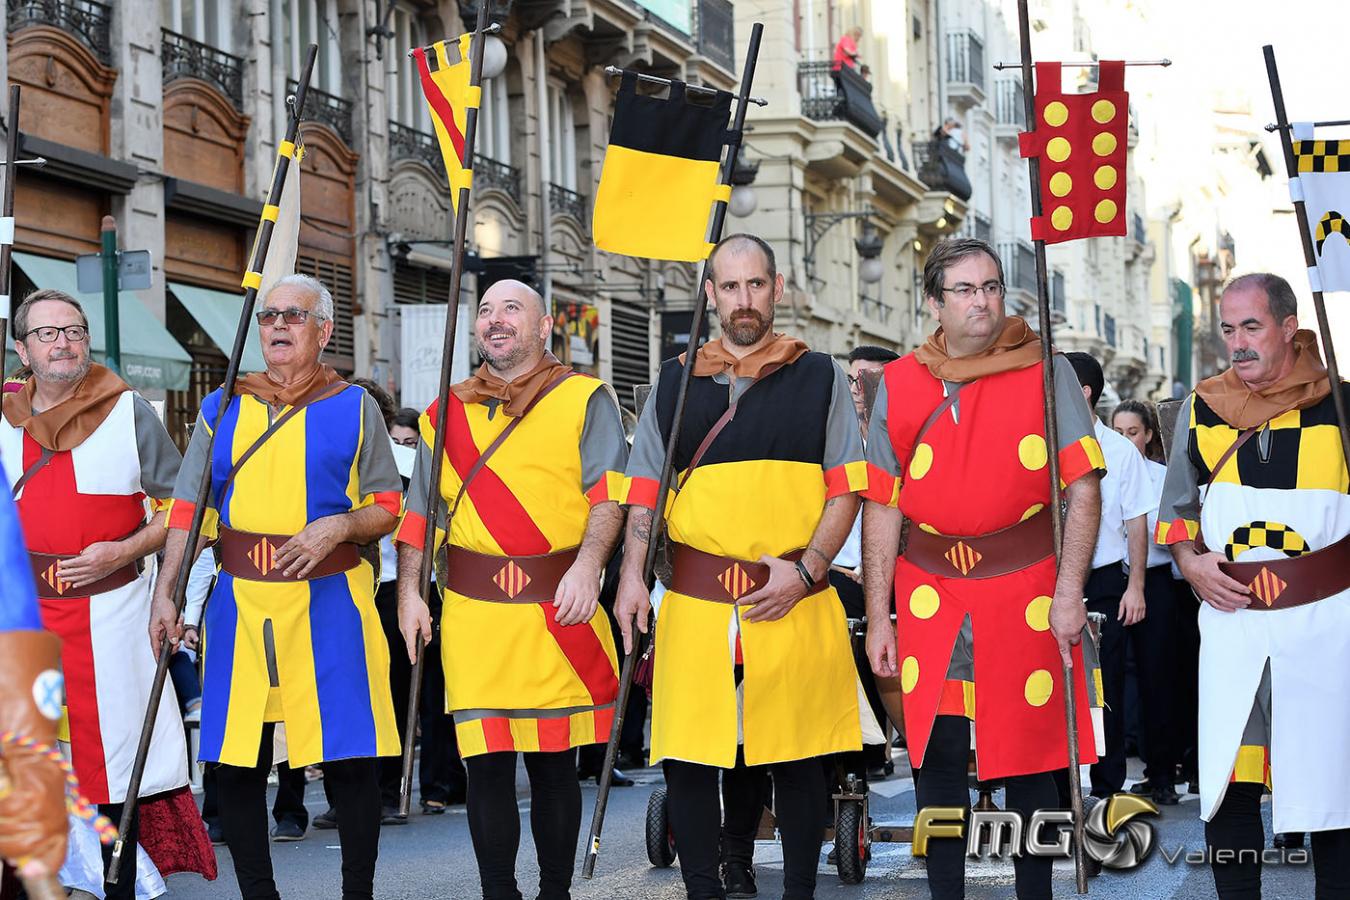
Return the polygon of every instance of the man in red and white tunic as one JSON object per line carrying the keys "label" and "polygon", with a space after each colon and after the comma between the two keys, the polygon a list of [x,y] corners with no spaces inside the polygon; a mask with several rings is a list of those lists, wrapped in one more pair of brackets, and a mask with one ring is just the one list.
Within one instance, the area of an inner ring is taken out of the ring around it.
{"label": "man in red and white tunic", "polygon": [[[91,363],[88,322],[78,302],[59,291],[45,290],[30,295],[14,313],[13,334],[20,361],[34,373],[20,391],[5,394],[0,425],[0,455],[15,497],[39,595],[43,625],[61,638],[71,759],[85,794],[114,822],[121,814],[157,661],[147,640],[152,574],[144,561],[163,546],[166,534],[162,520],[181,458],[152,407],[109,369]],[[182,723],[171,691],[163,692],[141,789],[143,797],[181,787],[189,781]],[[135,853],[126,855],[117,885],[104,885],[108,898],[134,897]],[[134,818],[127,842],[134,847],[139,824]],[[105,847],[105,871],[111,849]]]}

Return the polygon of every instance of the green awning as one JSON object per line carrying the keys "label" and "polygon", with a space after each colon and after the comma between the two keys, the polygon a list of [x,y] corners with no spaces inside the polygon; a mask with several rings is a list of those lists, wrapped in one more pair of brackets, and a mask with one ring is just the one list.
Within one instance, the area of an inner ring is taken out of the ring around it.
{"label": "green awning", "polygon": [[[119,295],[119,330],[121,341],[122,377],[136,389],[186,390],[189,385],[191,357],[174,339],[163,325],[132,292],[122,291]],[[79,294],[74,261],[61,260],[15,251],[11,259],[39,289],[49,288],[64,291],[80,301],[89,323],[94,361],[104,362],[105,342],[104,308],[101,296]]]}
{"label": "green awning", "polygon": [[[221,291],[169,282],[167,287],[220,350],[228,357],[234,344],[243,297]],[[240,366],[240,372],[261,372],[266,369],[260,347],[259,331],[256,319],[250,318],[249,332]]]}

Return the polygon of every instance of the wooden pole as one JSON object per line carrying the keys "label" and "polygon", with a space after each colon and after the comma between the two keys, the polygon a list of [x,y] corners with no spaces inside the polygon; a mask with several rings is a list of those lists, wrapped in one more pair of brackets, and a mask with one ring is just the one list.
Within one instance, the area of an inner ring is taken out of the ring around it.
{"label": "wooden pole", "polygon": [[3,194],[0,198],[0,214],[4,224],[0,226],[8,231],[8,239],[0,242],[0,384],[4,382],[6,363],[6,352],[9,341],[7,333],[11,307],[11,267],[15,184],[18,172],[19,118],[21,87],[17,83],[10,86],[7,121],[5,171],[3,177]]}
{"label": "wooden pole", "polygon": [[[664,528],[665,509],[673,472],[673,458],[682,426],[688,391],[695,363],[699,337],[703,328],[707,303],[703,289],[711,274],[709,264],[705,260],[694,303],[693,318],[677,393],[671,432],[666,448],[659,480],[650,539],[647,545],[643,571],[645,584],[652,585],[659,541]],[[600,841],[628,698],[631,691],[637,661],[644,651],[641,638],[625,658],[608,742],[582,868],[583,878],[592,879],[600,847]],[[741,147],[747,109],[763,32],[763,23],[755,22],[752,27],[729,141],[722,163],[719,181],[727,185]],[[718,200],[714,205],[709,239],[715,243],[721,239],[727,204]]]}
{"label": "wooden pole", "polygon": [[[235,337],[221,390],[222,398],[215,421],[207,437],[204,465],[182,558],[175,581],[173,597],[177,614],[181,618],[185,603],[186,587],[209,501],[212,451],[214,439],[229,408],[249,332],[250,321],[257,296],[258,284],[246,276],[246,282],[253,282],[245,291]],[[138,802],[138,795],[173,647],[171,641],[165,640],[161,648],[128,787],[107,877],[108,883],[117,884],[124,847],[124,841]],[[317,54],[317,44],[310,44],[288,118],[282,149],[295,144],[311,74]],[[262,273],[275,223],[267,218],[261,218],[247,275]],[[266,204],[272,208],[279,204],[291,160],[290,153],[279,151]]]}
{"label": "wooden pole", "polygon": [[[1052,515],[1051,519],[1057,571],[1061,562],[1063,533],[1062,498],[1058,452],[1059,447],[1053,369],[1052,329],[1045,248],[1044,240],[1035,240],[1034,245],[1038,295],[1038,311],[1042,349],[1044,418]],[[1088,892],[1086,861],[1084,855],[1084,819],[1078,746],[1078,735],[1074,673],[1070,661],[1064,661],[1063,672],[1069,786],[1074,832],[1073,852],[1077,894]],[[1033,70],[1027,0],[1018,0],[1021,64],[1024,89],[1024,109],[1028,132],[1036,129]],[[1028,160],[1030,183],[1030,198],[1033,218],[1040,218],[1042,211],[1039,157],[1031,156]]]}
{"label": "wooden pole", "polygon": [[[1343,456],[1350,468],[1350,436],[1344,392],[1340,388],[1340,376],[1322,291],[1319,286],[1312,293],[1327,371],[1341,438]],[[1272,45],[1264,45],[1263,50],[1277,121],[1275,126],[1279,132],[1288,175],[1291,180],[1298,177],[1297,166],[1293,150],[1291,133]],[[1299,228],[1305,261],[1310,271],[1318,264],[1305,202],[1298,198],[1293,204]]]}
{"label": "wooden pole", "polygon": [[[448,395],[456,337],[464,252],[467,231],[470,187],[462,186],[455,209],[453,256],[443,344],[436,421],[429,474],[428,505],[419,578],[419,595],[424,603],[428,602],[434,558],[436,525],[441,504],[440,489],[445,437],[448,426]],[[409,816],[415,739],[424,665],[423,642],[418,634],[416,660],[412,668],[404,737],[399,812],[404,817]],[[470,47],[470,88],[480,85],[487,21],[488,0],[480,0],[474,35]],[[463,161],[466,169],[473,167],[478,115],[477,107],[469,107],[465,113],[464,154]],[[447,515],[445,530],[448,538],[450,523]]]}

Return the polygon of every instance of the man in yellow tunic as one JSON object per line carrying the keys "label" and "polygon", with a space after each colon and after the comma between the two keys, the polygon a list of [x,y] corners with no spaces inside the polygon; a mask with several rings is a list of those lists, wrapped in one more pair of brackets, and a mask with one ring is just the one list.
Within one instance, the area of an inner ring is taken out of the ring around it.
{"label": "man in yellow tunic", "polygon": [[[265,797],[275,723],[284,722],[290,766],[297,768],[321,762],[336,812],[342,850],[343,900],[371,898],[381,817],[376,757],[398,754],[399,744],[389,689],[388,648],[374,603],[374,572],[357,548],[375,541],[395,526],[401,485],[384,422],[374,399],[318,361],[333,329],[332,296],[321,283],[307,275],[289,275],[269,290],[257,315],[266,372],[239,378],[234,398],[215,391],[205,399],[174,492],[165,557],[151,618],[152,643],[176,638],[181,628],[171,598],[203,469],[209,466],[212,480],[204,534],[214,538],[221,569],[205,610],[200,759],[218,764],[220,818],[243,898],[278,898],[270,861]],[[222,403],[228,404],[208,460],[207,440]]]}
{"label": "man in yellow tunic", "polygon": [[[531,824],[540,871],[540,899],[568,899],[582,814],[575,748],[608,740],[617,692],[616,656],[607,617],[596,614],[602,572],[619,537],[624,517],[618,503],[628,449],[614,393],[601,381],[571,371],[545,350],[554,324],[540,295],[524,283],[507,280],[491,285],[479,302],[474,335],[483,364],[473,377],[451,386],[437,509],[438,580],[443,593],[440,633],[447,699],[467,773],[467,813],[485,899],[520,900],[514,869],[521,831],[514,783],[518,752],[523,753],[531,787]],[[418,586],[431,488],[430,469],[439,409],[435,402],[419,420],[422,440],[399,531],[400,626],[413,659],[417,638],[432,639],[431,620]]]}
{"label": "man in yellow tunic", "polygon": [[[813,897],[827,794],[821,755],[862,749],[856,677],[843,608],[826,574],[852,526],[866,476],[860,430],[844,372],[828,355],[808,352],[805,343],[772,331],[774,312],[785,287],[769,245],[752,235],[732,235],[714,247],[706,294],[716,305],[723,336],[698,350],[674,462],[678,492],[666,507],[673,575],[658,611],[651,758],[665,761],[669,810],[689,898],[721,898],[725,890],[718,871],[718,768],[726,779],[760,777],[753,767],[772,766],[778,825],[783,836],[785,900]],[[633,623],[645,632],[650,597],[642,575],[665,446],[671,433],[682,360],[666,361],[639,423],[628,471],[630,516],[616,615],[630,651]],[[753,873],[728,861],[725,879],[753,891]]]}

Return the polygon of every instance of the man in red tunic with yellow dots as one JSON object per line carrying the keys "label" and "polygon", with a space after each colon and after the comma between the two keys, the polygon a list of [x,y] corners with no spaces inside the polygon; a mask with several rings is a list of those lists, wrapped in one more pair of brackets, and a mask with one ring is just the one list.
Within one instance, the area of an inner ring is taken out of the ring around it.
{"label": "man in red tunic with yellow dots", "polygon": [[[1060,805],[1052,772],[1067,766],[1062,659],[1071,658],[1075,673],[1086,671],[1080,641],[1086,621],[1083,588],[1097,534],[1103,457],[1073,368],[1057,359],[1054,368],[1060,471],[1068,506],[1061,565],[1057,575],[1050,518],[1040,341],[1023,319],[1005,316],[1003,268],[992,247],[980,240],[943,241],[931,254],[924,269],[924,294],[940,326],[920,349],[886,366],[873,412],[863,533],[869,659],[879,677],[900,677],[911,760],[916,768],[916,806],[970,808],[967,775],[971,719],[975,722],[978,777],[1004,780],[1008,808],[1029,814]],[[937,840],[928,845],[928,879],[933,898],[963,897],[965,841]],[[1014,859],[1018,898],[1051,897],[1051,858],[1023,855]],[[1081,763],[1095,760],[1087,678],[1075,675]],[[903,519],[910,523],[905,551],[897,558]],[[890,622],[892,579],[899,637]]]}

